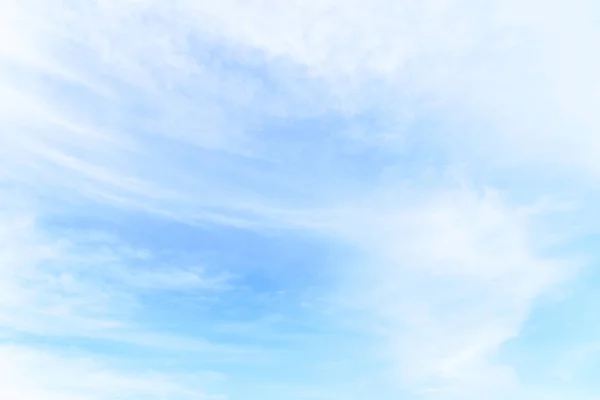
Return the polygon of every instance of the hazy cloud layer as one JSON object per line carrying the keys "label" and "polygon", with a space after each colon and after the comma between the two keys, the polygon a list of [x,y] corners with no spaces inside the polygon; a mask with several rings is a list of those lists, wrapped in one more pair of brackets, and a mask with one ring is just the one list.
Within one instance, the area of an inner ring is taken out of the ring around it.
{"label": "hazy cloud layer", "polygon": [[599,9],[593,1],[440,1],[196,1],[112,0],[43,2],[4,0],[0,20],[0,347],[4,378],[0,395],[31,400],[130,398],[331,399],[396,398],[419,399],[590,399],[597,395],[598,320],[584,309],[597,300],[595,191],[600,174],[598,129]]}

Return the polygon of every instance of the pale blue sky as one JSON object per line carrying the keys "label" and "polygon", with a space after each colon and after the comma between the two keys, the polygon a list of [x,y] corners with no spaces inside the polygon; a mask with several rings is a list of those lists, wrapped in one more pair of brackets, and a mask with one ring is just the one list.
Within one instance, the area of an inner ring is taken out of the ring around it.
{"label": "pale blue sky", "polygon": [[257,400],[480,400],[590,400],[600,397],[600,322],[594,305],[600,301],[598,184],[600,180],[599,89],[599,7],[592,1],[490,0],[363,1],[117,0],[70,1],[5,0],[0,21],[0,398],[25,400],[188,399]]}

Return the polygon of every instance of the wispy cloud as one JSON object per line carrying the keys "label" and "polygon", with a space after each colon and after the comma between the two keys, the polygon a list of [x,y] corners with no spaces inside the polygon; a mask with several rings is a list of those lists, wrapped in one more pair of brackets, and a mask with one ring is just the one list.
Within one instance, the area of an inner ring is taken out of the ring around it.
{"label": "wispy cloud", "polygon": [[[77,341],[82,339],[89,340],[97,346],[104,342],[123,343],[161,351],[185,351],[194,354],[210,354],[216,351],[226,357],[235,349],[213,345],[199,338],[189,338],[149,331],[134,321],[139,302],[140,289],[164,289],[216,288],[212,283],[207,285],[200,276],[189,271],[178,272],[174,267],[172,275],[142,271],[133,281],[128,263],[141,255],[133,253],[126,257],[118,252],[107,253],[100,248],[84,248],[65,237],[57,237],[40,228],[35,215],[25,214],[22,206],[19,211],[3,200],[3,208],[0,251],[2,284],[0,307],[0,331],[3,337],[0,348],[3,358],[2,396],[6,398],[40,399],[69,398],[104,398],[118,396],[153,398],[169,397],[182,399],[204,397],[198,380],[159,371],[161,367],[149,365],[132,371],[130,367],[123,369],[122,360],[104,361],[92,354],[75,356],[69,353],[78,348]],[[48,349],[36,344],[49,342],[66,343],[57,349]]]}
{"label": "wispy cloud", "polygon": [[[592,1],[578,0],[571,4],[536,1],[338,1],[132,1],[50,2],[7,0],[0,18],[0,197],[0,329],[4,338],[0,350],[15,367],[4,385],[5,396],[36,399],[133,397],[212,398],[204,393],[226,393],[233,399],[241,398],[358,399],[376,393],[379,398],[546,398],[550,392],[581,400],[598,391],[592,384],[579,389],[526,375],[509,346],[529,341],[527,327],[541,307],[554,307],[547,299],[564,292],[597,257],[588,242],[597,229],[593,207],[599,168],[597,131],[598,7]],[[556,358],[530,362],[581,371],[571,354],[583,345],[564,342]],[[206,388],[187,378],[194,371],[215,371],[234,381],[208,382]],[[121,369],[124,358],[101,359],[113,346],[124,346],[138,365]],[[46,368],[57,374],[47,380],[29,379]],[[64,343],[72,339],[81,353],[70,355]],[[146,365],[140,348],[152,355]],[[567,323],[565,315],[548,325]],[[173,362],[159,366],[167,353]]]}
{"label": "wispy cloud", "polygon": [[[5,361],[2,371],[2,386],[0,392],[4,398],[17,398],[26,400],[49,399],[103,399],[123,396],[141,398],[162,398],[167,397],[177,399],[222,399],[226,397],[217,395],[203,395],[199,377],[195,377],[196,383],[190,384],[192,380],[184,375],[178,378],[151,372],[143,374],[124,371],[105,365],[94,359],[70,354],[54,354],[45,350],[15,345],[1,345],[0,351]],[[208,381],[211,377],[207,375],[204,379]]]}
{"label": "wispy cloud", "polygon": [[347,305],[365,312],[365,323],[385,339],[386,356],[397,368],[397,377],[416,387],[422,387],[427,398],[477,398],[490,395],[490,390],[499,393],[498,398],[511,394],[518,382],[509,367],[496,359],[501,346],[517,336],[538,297],[545,295],[564,279],[577,271],[578,261],[546,256],[547,244],[541,231],[535,227],[535,209],[511,206],[495,192],[457,189],[433,194],[417,195],[408,200],[396,197],[382,201],[377,209],[357,209],[344,218],[344,232],[365,249],[365,258],[353,268],[351,292],[345,294]]}

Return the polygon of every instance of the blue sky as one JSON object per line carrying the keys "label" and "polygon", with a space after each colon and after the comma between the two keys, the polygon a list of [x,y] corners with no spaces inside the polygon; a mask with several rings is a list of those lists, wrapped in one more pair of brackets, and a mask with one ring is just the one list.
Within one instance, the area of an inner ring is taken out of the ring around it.
{"label": "blue sky", "polygon": [[600,7],[593,1],[475,0],[333,0],[285,1],[111,0],[73,1],[5,0],[0,18],[0,398],[31,400],[170,399],[269,400],[361,400],[596,399],[600,394],[600,321],[593,307],[599,302],[597,185],[600,181],[599,80]]}

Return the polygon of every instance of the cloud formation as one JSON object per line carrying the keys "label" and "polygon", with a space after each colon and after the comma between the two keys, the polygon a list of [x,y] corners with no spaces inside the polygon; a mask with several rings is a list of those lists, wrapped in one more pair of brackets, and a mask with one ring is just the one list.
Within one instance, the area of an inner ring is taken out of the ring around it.
{"label": "cloud formation", "polygon": [[[556,306],[555,297],[579,298],[568,289],[583,279],[594,281],[595,252],[588,244],[597,230],[594,207],[598,174],[597,70],[598,8],[594,2],[488,1],[286,1],[99,0],[83,2],[5,1],[0,21],[0,190],[3,211],[0,217],[0,352],[15,366],[5,384],[6,396],[31,399],[136,397],[143,398],[232,398],[361,399],[372,395],[421,399],[546,398],[554,394],[585,400],[599,389],[579,376],[579,389],[545,368],[542,377],[527,374],[518,356],[534,349],[537,336],[527,330],[542,308]],[[575,333],[548,362],[541,349],[530,363],[537,365],[581,365],[569,355],[581,347]],[[129,349],[134,366],[121,367],[126,357],[102,358],[116,347]],[[544,333],[572,320],[562,317],[545,323]],[[32,380],[51,365],[56,377]],[[196,381],[195,374],[227,377]],[[75,340],[78,354],[69,353],[68,340]]]}

